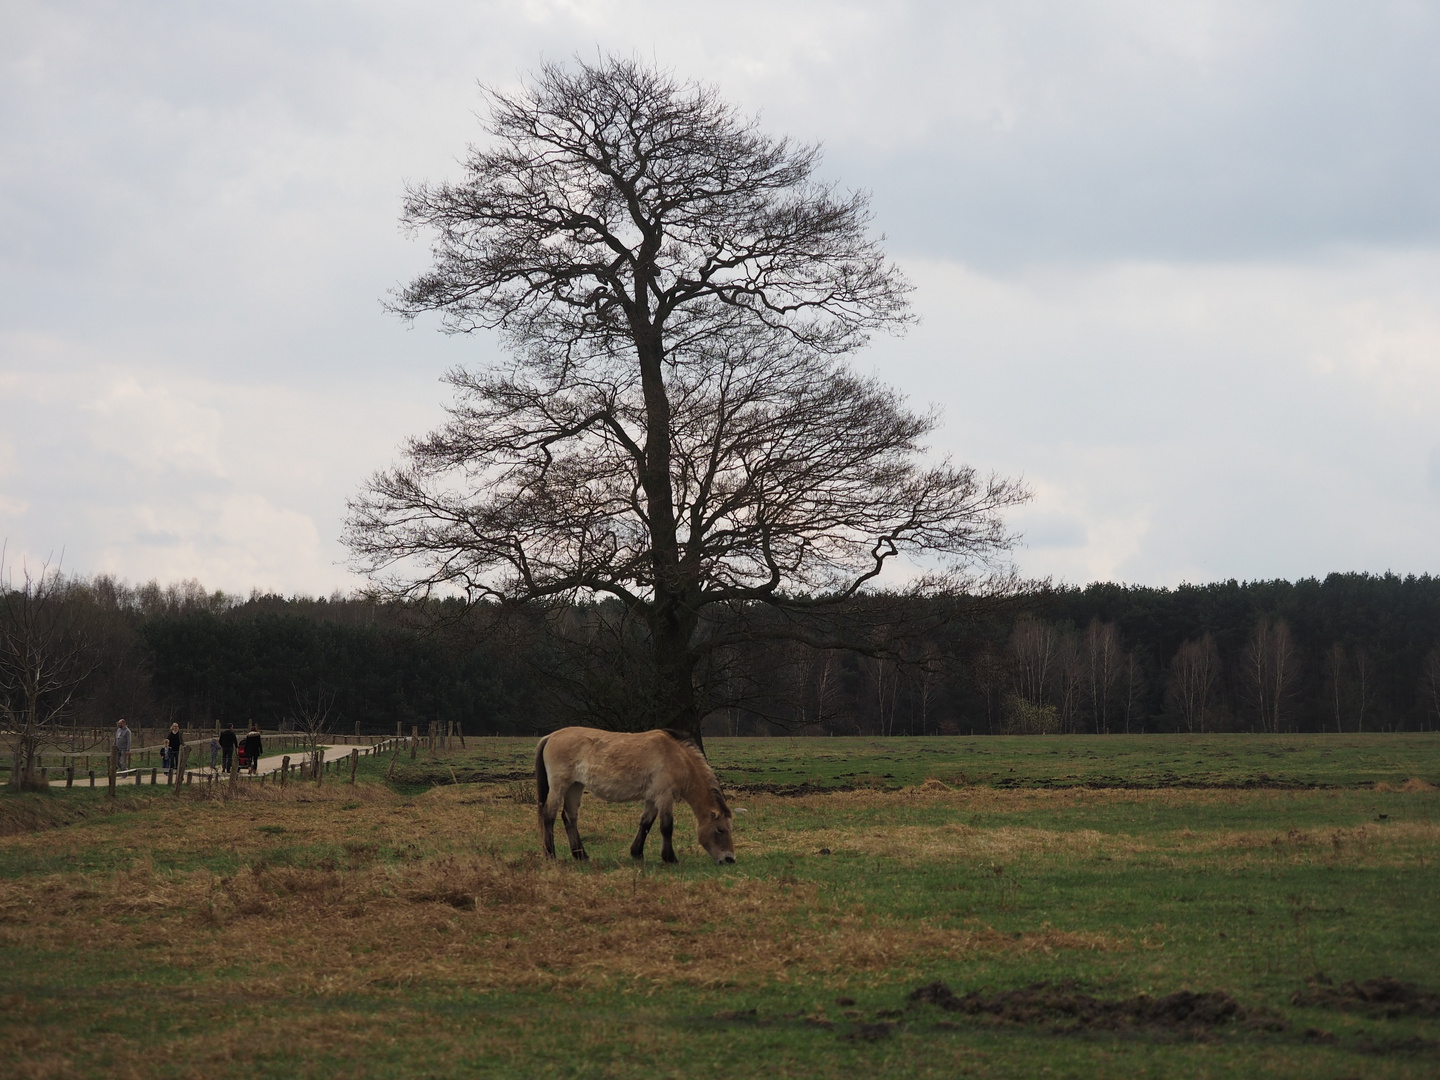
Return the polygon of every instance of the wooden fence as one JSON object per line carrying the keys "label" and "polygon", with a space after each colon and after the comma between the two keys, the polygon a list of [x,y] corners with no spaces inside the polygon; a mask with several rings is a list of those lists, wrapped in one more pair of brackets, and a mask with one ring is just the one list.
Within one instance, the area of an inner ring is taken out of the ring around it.
{"label": "wooden fence", "polygon": [[[163,773],[167,784],[172,782],[172,772],[183,772],[182,783],[213,782],[219,777],[245,782],[265,781],[265,774],[233,771],[227,776],[216,767],[224,756],[216,753],[216,765],[205,765],[215,733],[208,730],[198,738],[193,730],[182,733],[182,747],[178,769],[166,769],[161,763],[161,750],[169,744],[131,745],[129,768],[120,768],[113,750],[113,732],[106,729],[107,745],[78,752],[63,752],[37,755],[37,770],[43,783],[64,778],[68,788],[78,781],[94,788],[98,769],[100,780],[113,790],[116,782],[141,784],[147,775],[151,784],[158,784]],[[337,761],[350,765],[352,782],[360,758],[415,741],[408,737],[361,735],[330,735],[315,744],[321,747],[351,746],[353,751],[344,758],[323,762],[323,768],[332,772]],[[290,749],[306,751],[304,758],[309,760],[312,745],[307,737],[296,732],[261,731],[262,754],[273,758],[278,751]],[[279,782],[295,774],[303,763],[300,759],[293,763],[288,755],[283,757],[283,768],[286,774]]]}

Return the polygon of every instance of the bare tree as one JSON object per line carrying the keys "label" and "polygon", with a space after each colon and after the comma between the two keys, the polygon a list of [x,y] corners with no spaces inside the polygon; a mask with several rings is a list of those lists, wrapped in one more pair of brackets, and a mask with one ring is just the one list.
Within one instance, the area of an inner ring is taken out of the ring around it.
{"label": "bare tree", "polygon": [[1374,667],[1368,652],[1362,647],[1357,647],[1354,652],[1353,667],[1355,677],[1353,687],[1357,726],[1357,732],[1364,732],[1367,712],[1373,704],[1376,690]]}
{"label": "bare tree", "polygon": [[1123,664],[1121,680],[1124,688],[1123,703],[1124,728],[1126,734],[1130,734],[1134,717],[1139,708],[1145,692],[1145,679],[1143,669],[1135,651],[1126,652]]}
{"label": "bare tree", "polygon": [[900,691],[903,679],[901,667],[895,660],[884,656],[862,657],[860,663],[870,689],[874,696],[878,734],[889,737],[894,734]]}
{"label": "bare tree", "polygon": [[1193,733],[1204,733],[1208,706],[1220,671],[1219,655],[1211,634],[1206,632],[1199,641],[1185,641],[1171,661],[1172,689],[1173,699],[1187,731]]}
{"label": "bare tree", "polygon": [[969,668],[971,677],[984,697],[986,708],[986,730],[988,734],[997,731],[1003,719],[1001,709],[1007,689],[1017,682],[1012,665],[1007,657],[1001,655],[993,648],[987,645],[979,650],[970,661]]}
{"label": "bare tree", "polygon": [[1110,712],[1117,683],[1121,676],[1123,651],[1119,633],[1114,623],[1102,623],[1097,617],[1092,619],[1083,636],[1082,645],[1085,662],[1085,682],[1089,697],[1096,733],[1110,733]]}
{"label": "bare tree", "polygon": [[1068,629],[1057,633],[1058,640],[1053,668],[1054,688],[1054,701],[1059,711],[1061,732],[1075,734],[1079,727],[1079,712],[1085,696],[1084,687],[1087,667],[1080,642],[1076,633]]}
{"label": "bare tree", "polygon": [[36,783],[36,762],[55,724],[69,712],[77,690],[94,666],[92,650],[80,617],[79,606],[71,601],[71,583],[46,562],[36,574],[22,567],[20,583],[15,582],[0,547],[0,724],[8,738],[12,755],[12,783],[17,789]]}
{"label": "bare tree", "polygon": [[1337,733],[1342,733],[1344,708],[1348,696],[1347,659],[1343,645],[1336,641],[1327,652],[1325,658],[1325,678],[1326,694],[1333,713]]}
{"label": "bare tree", "polygon": [[[631,60],[546,67],[518,94],[489,93],[491,146],[470,152],[463,181],[411,188],[404,221],[433,235],[434,266],[398,293],[393,309],[407,317],[438,311],[448,331],[499,330],[514,356],[507,366],[447,376],[458,398],[444,427],[407,445],[403,465],[375,476],[350,507],[346,538],[359,566],[393,594],[420,596],[455,589],[472,601],[541,602],[591,595],[613,596],[645,624],[654,664],[658,719],[696,735],[707,707],[696,692],[696,665],[732,638],[703,632],[704,612],[713,605],[765,605],[799,613],[852,598],[902,555],[928,559],[955,574],[993,569],[1010,542],[999,513],[1026,498],[1020,484],[925,458],[923,441],[937,417],[910,411],[896,392],[847,370],[840,360],[875,331],[906,324],[908,286],[868,233],[868,199],[816,181],[817,149],[764,135],[706,86],[687,84]],[[777,620],[765,631],[834,646],[796,621]]]}
{"label": "bare tree", "polygon": [[1245,677],[1263,732],[1277,733],[1282,730],[1283,707],[1297,675],[1298,660],[1288,626],[1283,620],[1273,620],[1263,615],[1258,621],[1242,654]]}
{"label": "bare tree", "polygon": [[1051,625],[1032,618],[1020,618],[1016,623],[1011,634],[1009,648],[1014,684],[1014,691],[1020,698],[1037,706],[1046,705],[1057,657],[1059,638],[1056,629]]}
{"label": "bare tree", "polygon": [[1426,656],[1422,671],[1422,692],[1429,701],[1429,721],[1440,726],[1440,645],[1436,645]]}

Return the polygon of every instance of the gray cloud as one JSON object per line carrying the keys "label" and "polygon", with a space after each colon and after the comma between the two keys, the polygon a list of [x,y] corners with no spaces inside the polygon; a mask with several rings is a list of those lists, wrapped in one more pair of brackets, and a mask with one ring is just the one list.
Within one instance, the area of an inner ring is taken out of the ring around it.
{"label": "gray cloud", "polygon": [[1032,532],[1021,564],[1031,572],[1155,581],[1351,569],[1433,569],[1436,501],[1414,499],[1414,462],[1430,460],[1429,484],[1440,491],[1432,418],[1440,404],[1440,272],[1437,268],[1440,26],[1431,5],[1275,3],[735,3],[720,21],[710,11],[654,2],[434,3],[418,9],[380,3],[48,4],[15,0],[0,45],[0,532],[17,551],[67,550],[68,566],[145,577],[197,576],[215,586],[328,589],[349,583],[337,537],[344,500],[401,439],[437,417],[444,368],[496,357],[496,342],[405,328],[380,310],[384,292],[425,264],[426,250],[395,227],[404,181],[449,176],[476,128],[476,80],[507,86],[542,59],[610,49],[652,57],[714,83],[773,130],[825,142],[829,175],[874,190],[878,224],[918,279],[922,328],[857,359],[947,414],[943,445],[968,461],[1028,475],[1040,497],[1016,523]]}

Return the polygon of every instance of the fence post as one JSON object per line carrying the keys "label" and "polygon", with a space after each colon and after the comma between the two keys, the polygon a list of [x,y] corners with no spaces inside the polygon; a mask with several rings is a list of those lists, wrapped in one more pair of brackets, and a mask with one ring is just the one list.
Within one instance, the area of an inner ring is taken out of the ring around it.
{"label": "fence post", "polygon": [[108,797],[115,798],[116,790],[116,777],[118,753],[118,749],[112,746],[109,756],[108,769]]}
{"label": "fence post", "polygon": [[92,790],[95,786],[95,771],[91,768],[89,771],[88,769],[89,785]]}
{"label": "fence post", "polygon": [[174,788],[177,799],[184,781],[184,773],[187,766],[190,751],[190,747],[186,744],[182,744],[178,757],[178,762],[172,763],[178,766],[175,777]]}
{"label": "fence post", "polygon": [[279,782],[280,786],[284,787],[287,781],[290,764],[290,757],[287,755],[282,758]]}
{"label": "fence post", "polygon": [[73,763],[66,769],[66,785],[67,789],[73,787],[75,768]]}
{"label": "fence post", "polygon": [[356,776],[360,753],[359,749],[352,749],[350,756],[350,784],[353,786],[356,782]]}
{"label": "fence post", "polygon": [[411,746],[411,752],[410,757],[411,761],[415,761],[418,748],[419,739],[418,730],[418,725],[412,725]]}
{"label": "fence post", "polygon": [[456,734],[458,736],[461,749],[465,749],[466,747],[463,731],[460,722],[456,721],[454,725]]}

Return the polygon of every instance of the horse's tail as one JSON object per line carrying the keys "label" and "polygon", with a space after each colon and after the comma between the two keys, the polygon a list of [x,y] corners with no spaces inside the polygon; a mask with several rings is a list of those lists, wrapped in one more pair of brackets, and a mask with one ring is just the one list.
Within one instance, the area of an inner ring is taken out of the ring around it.
{"label": "horse's tail", "polygon": [[537,796],[537,805],[543,808],[547,802],[550,788],[548,774],[543,757],[544,749],[549,736],[541,739],[537,747],[535,762],[535,769]]}

